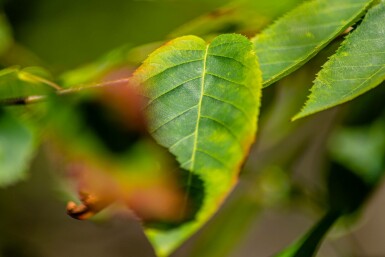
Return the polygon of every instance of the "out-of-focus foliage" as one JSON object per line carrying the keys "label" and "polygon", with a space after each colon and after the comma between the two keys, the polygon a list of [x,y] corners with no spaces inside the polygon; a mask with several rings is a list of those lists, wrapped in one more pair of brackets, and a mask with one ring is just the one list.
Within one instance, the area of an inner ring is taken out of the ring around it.
{"label": "out-of-focus foliage", "polygon": [[335,132],[331,139],[329,148],[332,156],[335,160],[351,170],[370,184],[377,184],[385,168],[385,125],[382,117],[378,120],[369,126],[359,127],[348,127],[342,128]]}
{"label": "out-of-focus foliage", "polygon": [[[128,206],[147,226],[163,229],[170,226],[174,226],[193,215],[195,201],[185,197],[185,188],[180,185],[187,175],[180,171],[179,167],[168,152],[156,144],[148,135],[146,131],[146,122],[141,110],[142,101],[132,88],[128,87],[126,82],[104,88],[90,89],[80,95],[61,96],[60,99],[53,98],[50,109],[53,113],[47,116],[49,135],[52,142],[51,151],[54,162],[58,167],[62,167],[62,171],[73,178],[78,186],[79,194],[83,204],[77,205],[71,201],[68,205],[68,211],[70,215],[78,219],[88,219],[115,201]],[[185,215],[181,215],[179,207],[184,201],[188,209]],[[67,127],[66,132],[62,131],[62,127]],[[72,138],[78,138],[75,142]]]}
{"label": "out-of-focus foliage", "polygon": [[[13,184],[26,176],[25,172],[28,170],[28,166],[37,148],[38,142],[38,133],[32,122],[28,121],[28,117],[32,113],[27,111],[15,108],[10,110],[0,109],[0,147],[1,151],[0,158],[0,186],[7,186]],[[23,69],[16,67],[0,70],[0,95],[4,98],[14,100],[28,96],[38,94],[45,94],[50,92],[49,86],[44,83],[45,79],[39,76],[48,76],[45,70],[37,67],[31,67]]]}
{"label": "out-of-focus foliage", "polygon": [[[333,157],[339,160],[343,164],[332,163],[328,179],[329,209],[321,220],[305,235],[286,249],[279,253],[276,257],[290,257],[315,256],[322,241],[333,225],[341,218],[352,218],[349,216],[356,215],[360,211],[362,206],[370,195],[375,189],[384,174],[385,169],[385,165],[378,163],[383,161],[383,157],[385,153],[384,148],[378,148],[374,155],[367,158],[357,155],[357,148],[361,149],[361,153],[370,154],[372,148],[384,143],[382,142],[374,142],[370,140],[373,136],[377,127],[381,125],[377,124],[371,128],[365,130],[371,130],[371,133],[361,133],[366,129],[343,129],[338,131],[331,142],[335,148],[331,148]],[[372,160],[374,164],[367,167],[360,166],[368,160]],[[346,145],[340,144],[342,139],[349,143]],[[378,137],[377,139],[382,139],[383,134]],[[353,148],[351,144],[356,144]],[[355,131],[354,135],[351,131]],[[358,162],[359,166],[355,166]],[[369,151],[364,150],[369,149]]]}
{"label": "out-of-focus foliage", "polygon": [[[277,257],[290,257],[311,256],[315,255],[320,244],[330,229],[336,222],[342,218],[349,223],[356,221],[358,215],[362,210],[363,205],[370,195],[376,190],[384,175],[385,171],[385,165],[384,161],[385,151],[385,129],[383,119],[384,115],[380,113],[373,122],[368,125],[351,125],[338,128],[332,135],[330,139],[328,148],[331,161],[328,177],[328,210],[324,216],[315,227],[299,240],[277,255]],[[352,119],[360,120],[360,117],[353,115]],[[381,95],[382,91],[375,93]],[[359,107],[363,103],[357,103]]]}
{"label": "out-of-focus foliage", "polygon": [[69,71],[61,75],[60,79],[61,83],[64,87],[69,87],[73,86],[86,85],[90,83],[95,83],[95,81],[99,81],[111,72],[115,72],[121,69],[122,75],[114,78],[115,79],[127,77],[149,54],[161,45],[161,42],[156,42],[137,47],[125,46],[112,51],[96,61],[74,70]]}
{"label": "out-of-focus foliage", "polygon": [[264,1],[236,0],[230,3],[195,19],[185,24],[170,34],[170,37],[174,37],[192,34],[195,35],[208,37],[217,35],[223,33],[231,33],[235,32],[252,37],[276,18],[302,2],[304,0],[297,0],[277,1],[279,0]]}
{"label": "out-of-focus foliage", "polygon": [[151,1],[143,0],[129,0],[125,1],[119,0],[101,1],[97,2],[89,0],[82,1],[72,0],[37,0],[33,1],[19,0],[5,0],[5,10],[11,21],[13,21],[15,38],[31,50],[56,72],[66,71],[80,65],[94,60],[103,54],[121,46],[125,44],[134,45],[139,45],[160,40],[164,40],[164,36],[179,25],[204,12],[223,4],[228,1],[211,0],[207,1],[184,0],[180,1],[168,0],[157,0]]}
{"label": "out-of-focus foliage", "polygon": [[0,95],[4,98],[17,98],[34,95],[46,94],[56,90],[50,85],[45,83],[53,83],[49,81],[50,75],[45,69],[38,67],[29,67],[21,69],[18,67],[9,67],[11,68],[4,69],[0,71]]}
{"label": "out-of-focus foliage", "polygon": [[34,132],[31,127],[14,117],[1,108],[0,111],[0,183],[0,187],[8,186],[17,182],[21,179],[25,178],[29,163],[31,160],[36,149],[36,137]]}
{"label": "out-of-focus foliage", "polygon": [[11,30],[7,21],[4,14],[0,12],[0,56],[1,56],[8,50],[11,45],[13,41],[11,33]]}

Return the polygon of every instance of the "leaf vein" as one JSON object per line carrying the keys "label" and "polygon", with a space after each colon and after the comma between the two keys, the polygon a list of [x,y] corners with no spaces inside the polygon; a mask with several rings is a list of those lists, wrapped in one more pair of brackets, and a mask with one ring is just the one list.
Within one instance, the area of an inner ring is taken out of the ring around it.
{"label": "leaf vein", "polygon": [[242,109],[238,106],[230,102],[205,93],[204,96],[208,97],[220,102],[227,104],[231,106],[242,113],[246,119],[247,121],[251,122],[249,115]]}
{"label": "leaf vein", "polygon": [[175,90],[181,86],[185,85],[187,83],[195,80],[201,78],[201,76],[197,76],[199,77],[195,77],[182,82],[182,83],[179,84],[167,91],[162,93],[163,94],[161,94],[150,100],[146,106],[146,108],[152,104],[152,103],[160,98],[165,95],[173,91],[174,90]]}
{"label": "leaf vein", "polygon": [[196,149],[196,151],[204,154],[217,162],[223,166],[227,169],[229,169],[229,168],[226,163],[221,160],[217,157],[216,157],[210,153],[202,149]]}
{"label": "leaf vein", "polygon": [[166,68],[154,74],[153,74],[144,80],[147,81],[156,77],[163,74],[164,72],[169,71],[171,70],[187,64],[192,64],[190,63],[199,62],[203,60],[201,59],[194,59],[196,60],[192,60],[185,62],[180,63],[176,65],[169,66]]}
{"label": "leaf vein", "polygon": [[230,135],[234,138],[240,148],[242,149],[241,143],[240,140],[236,134],[232,131],[230,127],[229,127],[224,123],[223,122],[216,119],[210,116],[206,116],[202,115],[201,117],[212,121],[216,123],[227,130]]}
{"label": "leaf vein", "polygon": [[363,85],[368,81],[374,77],[383,70],[385,69],[385,66],[379,69],[374,73],[366,79],[361,83],[355,87],[350,90],[350,92],[346,93],[341,97],[344,98],[349,95],[353,92],[360,88]]}
{"label": "leaf vein", "polygon": [[195,134],[195,132],[194,132],[190,134],[186,136],[185,136],[178,140],[170,146],[169,147],[170,149],[173,148],[180,143],[189,138]]}
{"label": "leaf vein", "polygon": [[240,61],[232,57],[228,56],[221,55],[215,54],[207,54],[210,56],[219,57],[235,61],[236,62],[244,67],[246,67],[246,65]]}
{"label": "leaf vein", "polygon": [[241,83],[234,81],[233,81],[229,79],[213,73],[206,72],[206,74],[210,75],[225,81],[241,86],[248,88],[247,86]]}
{"label": "leaf vein", "polygon": [[262,53],[276,51],[287,50],[299,48],[312,47],[314,47],[318,44],[316,43],[308,43],[310,44],[294,45],[287,47],[270,47],[263,50],[258,50],[258,53]]}
{"label": "leaf vein", "polygon": [[187,109],[175,116],[169,120],[165,122],[156,128],[150,131],[151,134],[155,133],[158,130],[164,126],[178,118],[183,115],[195,108],[198,106],[196,105],[193,106]]}
{"label": "leaf vein", "polygon": [[199,129],[200,119],[202,102],[203,98],[204,89],[205,81],[205,77],[207,73],[206,63],[207,63],[208,50],[210,45],[207,45],[205,53],[203,60],[203,64],[201,84],[201,91],[200,98],[198,104],[198,109],[196,126],[194,131],[195,131],[194,141],[192,155],[191,160],[192,158],[191,167],[191,171],[195,170],[194,169],[195,163],[196,150],[197,148]]}

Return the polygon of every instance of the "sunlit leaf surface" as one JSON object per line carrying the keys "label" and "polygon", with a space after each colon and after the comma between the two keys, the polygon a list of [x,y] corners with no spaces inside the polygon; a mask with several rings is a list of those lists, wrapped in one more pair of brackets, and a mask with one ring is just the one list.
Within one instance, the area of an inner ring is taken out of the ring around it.
{"label": "sunlit leaf surface", "polygon": [[370,10],[361,24],[345,41],[334,56],[326,63],[318,75],[311,90],[309,98],[301,112],[296,115],[294,119],[300,118],[315,113],[335,106],[353,99],[358,96],[379,85],[385,78],[385,31],[383,26],[385,18],[385,3],[383,2]]}
{"label": "sunlit leaf surface", "polygon": [[[150,229],[146,231],[159,256],[167,255],[199,228],[212,216],[236,182],[238,174],[255,136],[261,86],[261,79],[256,57],[252,49],[252,45],[245,37],[234,34],[218,36],[209,44],[196,36],[188,36],[175,39],[153,53],[149,57],[134,75],[134,82],[141,84],[144,95],[150,99],[145,109],[148,114],[150,132],[159,143],[169,149],[177,158],[183,169],[190,171],[190,176],[185,182],[191,190],[190,194],[194,194],[194,186],[191,182],[191,177],[197,176],[204,182],[204,202],[194,220],[173,229],[165,231]],[[185,207],[180,205],[182,213]]]}
{"label": "sunlit leaf surface", "polygon": [[264,86],[267,86],[287,75],[298,68],[316,54],[332,40],[354,23],[364,12],[372,0],[313,0],[303,4],[275,22],[274,24],[256,36],[253,40],[260,62],[262,73]]}

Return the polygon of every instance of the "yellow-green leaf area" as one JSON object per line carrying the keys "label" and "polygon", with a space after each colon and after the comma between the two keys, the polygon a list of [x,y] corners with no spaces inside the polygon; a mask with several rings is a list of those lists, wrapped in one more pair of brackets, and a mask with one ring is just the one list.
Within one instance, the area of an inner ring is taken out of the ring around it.
{"label": "yellow-green leaf area", "polygon": [[283,17],[279,19],[272,25],[252,39],[259,59],[263,77],[263,83],[265,87],[271,84],[294,71],[325,47],[328,43],[339,35],[356,21],[365,11],[373,0],[312,0],[305,3],[296,8]]}
{"label": "yellow-green leaf area", "polygon": [[162,145],[168,148],[176,157],[182,167],[200,178],[204,184],[204,198],[203,203],[193,220],[185,223],[176,228],[164,231],[149,228],[146,232],[156,251],[159,256],[167,256],[186,239],[203,225],[215,212],[236,183],[240,169],[254,139],[256,133],[262,83],[261,76],[256,56],[251,42],[245,37],[235,34],[225,34],[215,38],[212,42],[208,44],[200,38],[195,36],[186,36],[175,39],[154,52],[134,74],[134,79],[141,84],[143,94],[150,99],[145,109],[149,118],[149,129],[154,138]]}
{"label": "yellow-green leaf area", "polygon": [[293,118],[296,119],[333,107],[351,100],[375,87],[385,80],[385,32],[384,28],[385,16],[385,3],[382,2],[370,10],[361,24],[354,32],[349,35],[335,55],[333,55],[318,74],[311,91],[309,98],[301,112]]}

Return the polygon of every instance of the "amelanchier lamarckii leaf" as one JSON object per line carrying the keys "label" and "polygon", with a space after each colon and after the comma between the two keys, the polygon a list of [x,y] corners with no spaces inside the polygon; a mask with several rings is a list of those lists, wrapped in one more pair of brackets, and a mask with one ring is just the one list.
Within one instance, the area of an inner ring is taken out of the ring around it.
{"label": "amelanchier lamarckii leaf", "polygon": [[[245,37],[235,34],[226,34],[217,37],[209,44],[197,36],[189,36],[181,37],[171,41],[154,52],[135,73],[133,79],[141,85],[144,95],[150,99],[146,108],[149,119],[149,129],[154,138],[162,145],[168,148],[177,158],[182,168],[197,176],[203,181],[204,193],[203,203],[193,219],[173,229],[165,230],[147,229],[146,233],[159,256],[166,256],[206,222],[214,213],[235,184],[243,162],[255,137],[258,112],[260,103],[261,87],[261,76],[252,44]],[[185,182],[190,186],[190,179]]]}
{"label": "amelanchier lamarckii leaf", "polygon": [[312,0],[301,5],[277,21],[272,25],[252,39],[259,59],[263,77],[263,84],[265,87],[269,85],[294,71],[325,47],[328,43],[339,35],[355,22],[366,10],[372,0]]}
{"label": "amelanchier lamarckii leaf", "polygon": [[317,76],[311,91],[309,98],[301,112],[293,118],[296,119],[330,108],[353,99],[380,84],[385,78],[385,2],[381,2],[370,10],[363,21],[357,29],[349,35],[335,55],[332,56]]}

